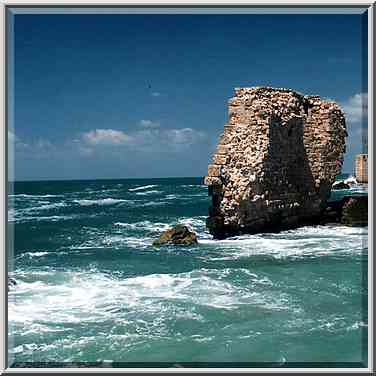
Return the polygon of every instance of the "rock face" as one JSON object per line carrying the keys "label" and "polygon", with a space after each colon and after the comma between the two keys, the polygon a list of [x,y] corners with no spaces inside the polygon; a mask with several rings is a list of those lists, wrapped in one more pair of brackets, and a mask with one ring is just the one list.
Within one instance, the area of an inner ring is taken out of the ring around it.
{"label": "rock face", "polygon": [[365,196],[344,196],[341,200],[329,202],[326,209],[322,214],[320,218],[320,224],[336,223],[339,224],[351,226],[368,226],[368,196],[364,195]]}
{"label": "rock face", "polygon": [[335,102],[322,100],[317,96],[304,96],[288,89],[277,89],[265,87],[235,89],[235,97],[229,100],[229,120],[225,127],[205,180],[205,184],[209,186],[209,193],[212,197],[212,205],[209,209],[209,217],[206,225],[216,239],[241,233],[251,233],[278,228],[292,227],[318,218],[324,209],[333,182],[341,170],[345,148],[345,139],[347,135],[343,112]]}
{"label": "rock face", "polygon": [[162,245],[186,245],[197,244],[197,237],[195,233],[190,231],[186,226],[180,225],[176,225],[176,226],[168,230],[161,234],[159,238],[153,242],[153,245],[159,246]]}
{"label": "rock face", "polygon": [[347,200],[343,206],[342,211],[341,223],[346,225],[355,226],[364,226],[368,225],[368,196],[361,196],[359,197],[353,197]]}

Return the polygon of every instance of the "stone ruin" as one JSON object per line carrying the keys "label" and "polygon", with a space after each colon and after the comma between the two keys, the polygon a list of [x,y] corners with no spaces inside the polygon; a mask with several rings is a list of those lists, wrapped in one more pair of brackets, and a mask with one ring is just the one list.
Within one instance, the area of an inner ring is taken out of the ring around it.
{"label": "stone ruin", "polygon": [[235,97],[229,100],[229,119],[213,157],[213,164],[209,165],[205,182],[213,199],[206,225],[211,233],[216,239],[246,233],[251,233],[297,227],[301,225],[316,223],[324,209],[335,178],[341,171],[347,133],[343,112],[335,102],[322,99],[318,96],[304,96],[292,90],[266,87],[235,88]]}

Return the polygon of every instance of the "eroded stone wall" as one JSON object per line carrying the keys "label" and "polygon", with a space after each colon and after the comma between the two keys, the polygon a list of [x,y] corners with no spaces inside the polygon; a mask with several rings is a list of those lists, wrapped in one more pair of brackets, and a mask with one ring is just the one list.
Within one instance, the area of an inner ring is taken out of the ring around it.
{"label": "eroded stone wall", "polygon": [[344,116],[339,106],[335,102],[323,100],[316,96],[304,96],[288,89],[277,89],[265,87],[235,89],[235,97],[229,100],[229,120],[225,127],[205,180],[212,198],[207,225],[211,233],[218,238],[241,233],[251,233],[275,228],[297,226],[318,217],[323,209],[330,192],[331,185],[341,170],[345,148],[346,129]]}

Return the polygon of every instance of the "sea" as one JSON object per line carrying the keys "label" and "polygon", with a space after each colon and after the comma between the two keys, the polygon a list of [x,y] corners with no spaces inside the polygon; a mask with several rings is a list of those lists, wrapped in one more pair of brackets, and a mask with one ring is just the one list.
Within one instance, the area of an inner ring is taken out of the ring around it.
{"label": "sea", "polygon": [[[308,226],[283,232],[240,236],[215,241],[205,227],[210,199],[202,178],[167,178],[163,179],[137,179],[15,182],[9,193],[8,204],[9,247],[8,262],[9,274],[17,282],[8,292],[9,367],[47,366],[166,367],[285,367],[363,367],[367,365],[367,252],[368,227],[347,227],[340,225]],[[154,247],[151,243],[165,230],[179,222],[197,232],[198,245]]]}

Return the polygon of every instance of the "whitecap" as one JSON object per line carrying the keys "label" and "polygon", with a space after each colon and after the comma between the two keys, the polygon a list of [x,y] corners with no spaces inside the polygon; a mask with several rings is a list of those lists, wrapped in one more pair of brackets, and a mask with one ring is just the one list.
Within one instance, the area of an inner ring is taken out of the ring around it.
{"label": "whitecap", "polygon": [[32,258],[33,257],[40,257],[48,255],[48,252],[44,251],[40,251],[42,252],[26,252],[19,256],[25,257],[23,256],[27,256]]}
{"label": "whitecap", "polygon": [[206,238],[199,239],[199,244],[215,247],[218,251],[218,256],[211,259],[216,260],[229,260],[260,255],[269,256],[278,259],[289,257],[290,258],[317,257],[332,255],[340,256],[353,255],[362,255],[367,249],[367,236],[368,232],[367,228],[359,228],[343,226],[308,226],[293,230],[285,231],[278,233],[247,235],[233,237],[222,240],[217,240]]}
{"label": "whitecap", "polygon": [[29,209],[33,211],[42,210],[49,210],[64,207],[68,206],[67,205],[67,204],[63,202],[58,202],[60,203],[53,203],[40,206],[36,207],[32,207]]}
{"label": "whitecap", "polygon": [[[65,271],[51,270],[48,276],[39,275],[40,280],[32,282],[22,281],[22,275],[16,273],[18,285],[11,293],[18,298],[9,302],[9,320],[24,325],[36,322],[42,325],[61,323],[96,323],[110,319],[124,324],[129,323],[147,325],[155,324],[160,320],[167,320],[178,313],[180,319],[202,320],[201,316],[193,308],[203,306],[211,308],[232,310],[244,305],[252,305],[271,310],[292,310],[296,308],[289,295],[276,291],[272,291],[257,287],[258,281],[265,277],[258,276],[247,269],[230,269],[216,270],[204,268],[188,272],[173,274],[152,274],[121,279],[112,278],[108,275],[97,271]],[[181,311],[178,304],[171,305],[171,301],[185,303]]]}
{"label": "whitecap", "polygon": [[141,186],[134,188],[133,188],[127,189],[132,192],[135,191],[143,190],[156,187],[159,185],[144,185],[146,186]]}
{"label": "whitecap", "polygon": [[98,199],[94,200],[86,199],[74,200],[72,201],[82,206],[87,206],[98,205],[102,206],[103,205],[112,205],[120,203],[133,202],[132,200],[119,199],[109,198],[106,198],[102,199]]}
{"label": "whitecap", "polygon": [[135,230],[139,230],[153,232],[159,232],[167,230],[170,226],[168,223],[152,222],[147,220],[145,221],[131,223],[127,223],[119,222],[114,223],[114,226],[123,227],[129,229]]}
{"label": "whitecap", "polygon": [[144,196],[146,195],[159,194],[163,192],[156,190],[149,190],[151,191],[141,192],[137,192],[134,194]]}
{"label": "whitecap", "polygon": [[33,198],[46,198],[61,197],[65,197],[62,195],[56,195],[50,194],[40,195],[22,194],[12,194],[14,195],[9,195],[7,196],[12,197]]}

